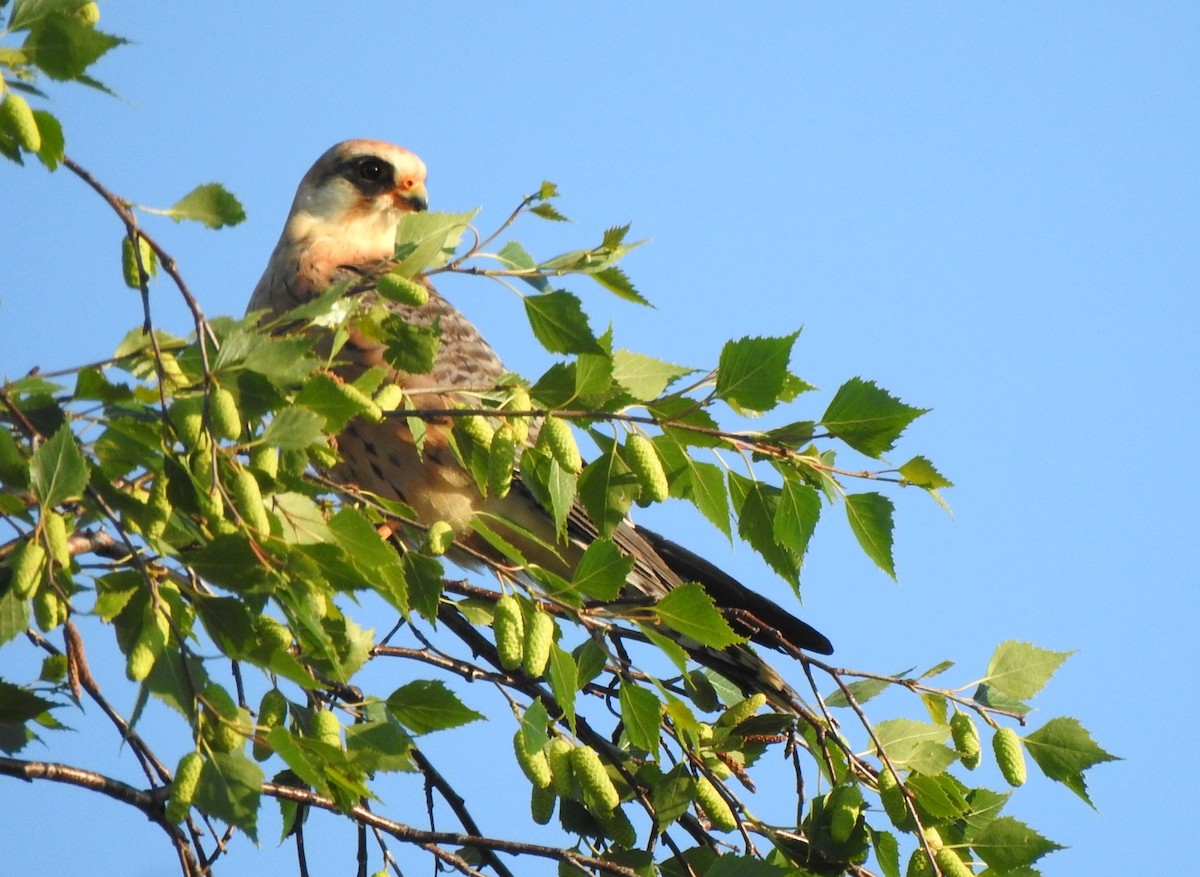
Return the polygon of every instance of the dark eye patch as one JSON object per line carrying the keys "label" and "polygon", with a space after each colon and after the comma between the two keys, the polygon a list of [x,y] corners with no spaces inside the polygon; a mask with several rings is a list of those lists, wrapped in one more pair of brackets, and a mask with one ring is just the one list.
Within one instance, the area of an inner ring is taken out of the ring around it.
{"label": "dark eye patch", "polygon": [[358,188],[366,194],[373,195],[392,186],[394,181],[394,168],[390,163],[376,156],[362,156],[351,161],[343,171],[343,175]]}

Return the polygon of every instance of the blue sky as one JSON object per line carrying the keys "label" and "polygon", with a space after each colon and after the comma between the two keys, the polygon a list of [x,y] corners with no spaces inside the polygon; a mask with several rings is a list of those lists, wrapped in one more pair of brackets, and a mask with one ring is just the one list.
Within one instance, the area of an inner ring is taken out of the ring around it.
{"label": "blue sky", "polygon": [[[1126,759],[1091,772],[1093,812],[1062,787],[1035,778],[1010,809],[1070,850],[1043,861],[1045,874],[1111,873],[1137,844],[1190,835],[1191,819],[1153,786],[1199,718],[1173,675],[1196,661],[1198,519],[1185,465],[1197,437],[1199,240],[1200,8],[1191,3],[819,4],[618,4],[584,7],[567,4],[177,4],[101,2],[103,28],[131,39],[96,69],[120,100],[77,87],[50,87],[73,156],[114,190],[140,203],[165,207],[201,181],[221,180],[244,201],[248,222],[220,232],[150,220],[209,314],[240,313],[277,236],[299,176],[332,142],[366,135],[405,144],[426,159],[435,209],[484,208],[481,226],[497,223],[544,178],[558,182],[572,227],[529,225],[514,234],[542,256],[592,240],[604,226],[632,221],[634,237],[651,239],[626,265],[657,310],[646,311],[586,289],[594,326],[613,322],[619,344],[693,366],[711,366],[727,337],[802,331],[793,368],[821,391],[798,402],[797,417],[818,415],[841,381],[861,374],[931,412],[912,427],[897,453],[926,453],[954,482],[952,519],[917,492],[898,496],[897,585],[873,569],[831,514],[804,570],[804,615],[832,638],[843,666],[888,671],[955,658],[963,684],[979,676],[995,643],[1013,638],[1076,653],[1042,695],[1034,726],[1055,715],[1077,716],[1106,749]],[[141,314],[117,272],[120,227],[104,205],[73,176],[2,165],[0,178],[0,375],[104,358]],[[62,787],[19,788],[10,781],[0,798],[0,857],[13,872],[73,874],[85,855],[91,870],[152,875],[174,865],[159,832],[117,806]],[[486,283],[446,287],[516,370],[539,374],[550,360],[531,343],[515,300]],[[780,598],[786,595],[745,547],[728,548],[685,509],[668,509],[652,522]],[[291,851],[274,852],[269,828],[260,854],[244,847],[220,873],[238,876],[291,865]],[[168,285],[157,287],[157,321],[182,333],[189,326]],[[344,872],[354,841],[344,830],[325,855]],[[0,658],[0,675],[22,678],[12,646]],[[116,761],[117,742],[76,737]],[[70,807],[74,840],[49,827]],[[28,757],[70,757],[35,748]]]}

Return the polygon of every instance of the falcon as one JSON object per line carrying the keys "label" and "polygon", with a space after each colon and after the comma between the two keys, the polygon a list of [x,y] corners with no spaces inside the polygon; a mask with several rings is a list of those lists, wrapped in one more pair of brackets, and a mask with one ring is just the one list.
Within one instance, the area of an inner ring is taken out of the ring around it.
{"label": "falcon", "polygon": [[[265,312],[264,320],[280,316],[342,282],[350,281],[353,294],[373,296],[371,280],[395,253],[397,224],[406,213],[427,210],[426,166],[414,153],[386,142],[359,139],[339,143],[321,156],[301,180],[284,229],[249,303],[248,312]],[[336,437],[342,462],[329,474],[334,481],[408,504],[423,527],[444,520],[453,527],[459,547],[502,566],[505,560],[469,528],[477,514],[510,520],[538,538],[540,545],[516,538],[526,558],[569,577],[576,561],[599,533],[580,506],[570,512],[566,540],[559,539],[552,519],[522,485],[518,471],[506,497],[483,496],[453,452],[450,417],[430,415],[420,451],[403,416],[378,423],[356,418]],[[672,540],[625,520],[609,538],[635,562],[622,599],[651,603],[686,581],[703,586],[736,631],[763,645],[832,653],[828,639],[801,620]],[[427,303],[417,306],[388,303],[390,309],[412,324],[438,327],[441,344],[429,374],[411,374],[389,369],[389,379],[401,385],[412,407],[443,411],[461,405],[477,407],[478,397],[464,391],[492,387],[506,372],[500,358],[473,324],[425,281],[431,291]],[[762,691],[776,704],[796,705],[799,697],[751,648],[740,646],[718,650],[691,644],[690,654],[748,691]],[[336,371],[350,382],[370,368],[387,365],[385,346],[350,325],[348,341],[337,355]]]}

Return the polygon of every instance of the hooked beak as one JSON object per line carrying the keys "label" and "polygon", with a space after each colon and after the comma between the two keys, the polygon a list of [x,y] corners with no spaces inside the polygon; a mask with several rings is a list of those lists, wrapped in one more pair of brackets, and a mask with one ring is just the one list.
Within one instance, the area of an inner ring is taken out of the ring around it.
{"label": "hooked beak", "polygon": [[428,210],[428,194],[424,183],[411,180],[404,180],[393,195],[396,206],[406,205],[409,210],[423,212]]}

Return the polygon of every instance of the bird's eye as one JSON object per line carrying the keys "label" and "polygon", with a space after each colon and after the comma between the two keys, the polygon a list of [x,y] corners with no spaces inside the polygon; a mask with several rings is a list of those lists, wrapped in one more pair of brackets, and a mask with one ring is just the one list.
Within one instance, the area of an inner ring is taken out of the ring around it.
{"label": "bird's eye", "polygon": [[379,181],[384,177],[387,166],[383,161],[375,158],[364,158],[357,166],[357,171],[359,178],[365,181],[373,183]]}

